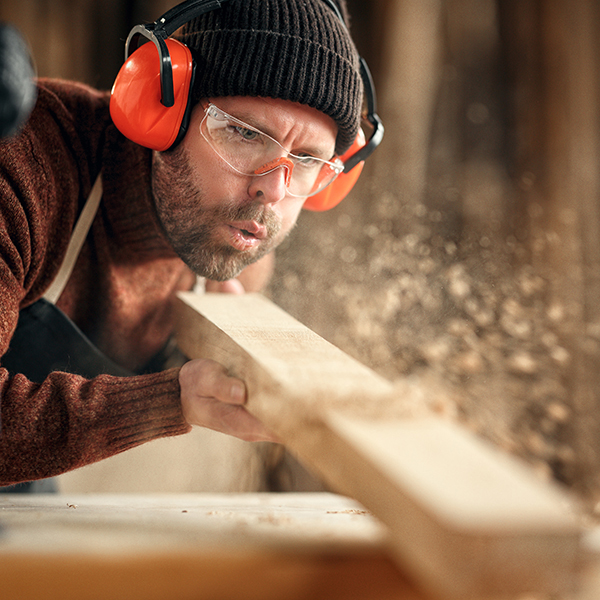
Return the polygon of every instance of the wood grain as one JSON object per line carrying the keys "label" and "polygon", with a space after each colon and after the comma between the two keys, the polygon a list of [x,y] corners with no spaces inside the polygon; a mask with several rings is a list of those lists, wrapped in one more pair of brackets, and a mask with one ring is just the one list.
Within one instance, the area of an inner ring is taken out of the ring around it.
{"label": "wood grain", "polygon": [[477,598],[533,592],[563,592],[574,585],[580,535],[575,509],[569,497],[556,487],[540,481],[526,466],[492,448],[458,425],[414,410],[421,391],[417,383],[394,386],[314,333],[265,298],[252,293],[241,296],[185,293],[180,295],[177,342],[189,357],[214,358],[247,382],[249,399],[247,408],[283,439],[288,448],[338,492],[357,499],[387,525],[391,550],[401,566],[425,592],[439,598]]}

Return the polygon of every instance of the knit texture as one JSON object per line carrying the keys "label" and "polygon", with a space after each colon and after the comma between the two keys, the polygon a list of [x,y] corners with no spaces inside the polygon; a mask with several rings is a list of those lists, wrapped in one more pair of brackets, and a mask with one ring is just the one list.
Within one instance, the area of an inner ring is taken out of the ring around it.
{"label": "knit texture", "polygon": [[83,85],[46,80],[39,83],[38,101],[30,119],[18,135],[0,141],[0,388],[0,485],[49,477],[105,458],[153,439],[189,432],[181,410],[177,369],[127,378],[101,376],[89,381],[69,373],[54,372],[39,385],[20,375],[11,378],[1,364],[18,320],[19,310],[37,300],[56,276],[78,213],[100,168],[106,176],[102,204],[59,305],[106,354],[123,365],[128,358],[141,365],[164,345],[173,328],[173,299],[178,290],[188,289],[195,279],[167,243],[153,214],[150,196],[150,152],[119,135],[110,121],[107,93],[98,93]]}
{"label": "knit texture", "polygon": [[330,7],[322,0],[230,0],[219,9],[211,11],[187,23],[176,36],[190,48],[197,63],[197,70],[193,96],[195,103],[201,98],[228,96],[261,96],[293,101],[308,105],[330,116],[338,126],[336,150],[340,155],[352,144],[358,132],[363,94],[358,55],[347,29]]}

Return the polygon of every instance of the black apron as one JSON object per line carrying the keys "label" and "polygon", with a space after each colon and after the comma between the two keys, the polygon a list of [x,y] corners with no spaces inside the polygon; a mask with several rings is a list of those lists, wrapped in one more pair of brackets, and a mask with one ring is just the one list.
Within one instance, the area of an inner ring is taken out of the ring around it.
{"label": "black apron", "polygon": [[34,382],[41,383],[52,371],[63,371],[91,378],[101,374],[108,374],[122,376],[132,376],[131,372],[121,367],[105,356],[61,310],[45,299],[41,299],[20,312],[17,329],[11,341],[9,349],[1,360],[2,367],[6,368],[11,375],[21,373]]}
{"label": "black apron", "polygon": [[[12,376],[20,372],[33,382],[41,383],[52,371],[63,371],[91,378],[101,374],[108,374],[120,376],[130,376],[134,374],[121,367],[105,356],[61,310],[45,299],[41,299],[20,312],[18,325],[7,352],[1,359],[1,366],[7,369]],[[0,493],[53,493],[57,491],[56,482],[52,478],[44,480],[20,483],[12,486],[0,487]]]}

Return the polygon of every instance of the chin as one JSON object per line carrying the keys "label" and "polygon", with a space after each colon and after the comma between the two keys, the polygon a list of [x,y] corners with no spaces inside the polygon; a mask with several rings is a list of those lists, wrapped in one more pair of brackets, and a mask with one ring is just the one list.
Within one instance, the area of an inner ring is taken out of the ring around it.
{"label": "chin", "polygon": [[225,256],[215,253],[208,257],[191,256],[187,259],[182,257],[184,261],[196,275],[215,281],[222,282],[235,278],[248,266],[258,260],[262,256],[249,256],[233,255]]}

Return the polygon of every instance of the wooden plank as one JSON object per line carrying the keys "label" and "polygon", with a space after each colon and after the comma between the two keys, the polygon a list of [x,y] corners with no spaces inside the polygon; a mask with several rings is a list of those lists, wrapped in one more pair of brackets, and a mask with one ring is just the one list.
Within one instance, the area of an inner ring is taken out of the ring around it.
{"label": "wooden plank", "polygon": [[252,600],[423,600],[404,579],[385,551],[382,526],[356,502],[332,494],[307,494],[63,495],[0,495],[0,565],[1,597],[10,600],[169,600],[242,598]]}
{"label": "wooden plank", "polygon": [[569,497],[559,489],[542,482],[524,465],[492,448],[459,426],[418,411],[421,391],[417,383],[391,384],[323,339],[262,296],[251,293],[242,296],[186,293],[180,295],[177,335],[180,346],[187,356],[212,358],[246,381],[249,396],[248,409],[281,437],[292,452],[337,491],[357,499],[388,526],[390,547],[402,567],[425,592],[439,598],[478,598],[534,592],[560,593],[573,587],[580,537],[576,513]]}

